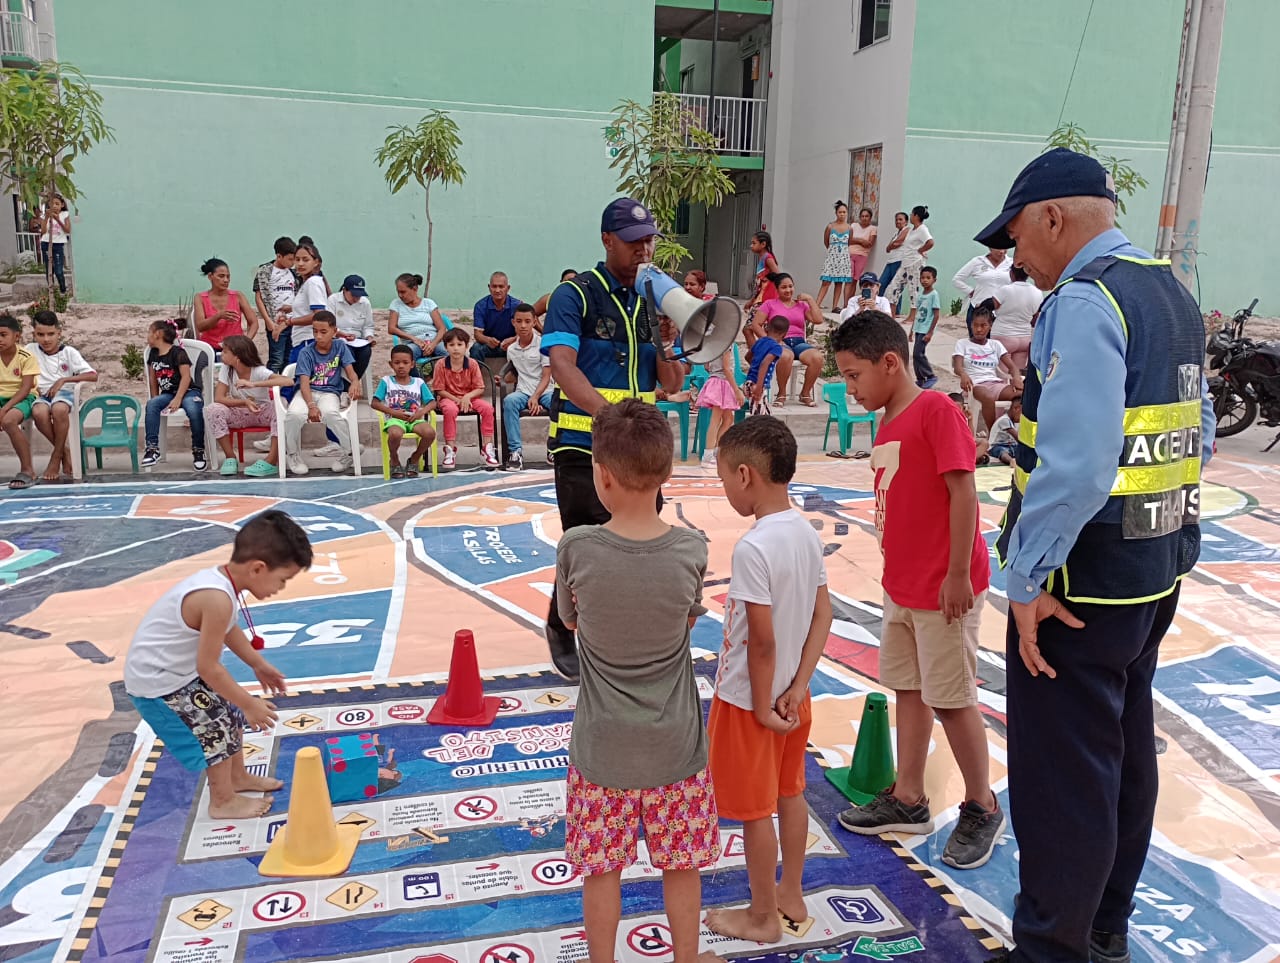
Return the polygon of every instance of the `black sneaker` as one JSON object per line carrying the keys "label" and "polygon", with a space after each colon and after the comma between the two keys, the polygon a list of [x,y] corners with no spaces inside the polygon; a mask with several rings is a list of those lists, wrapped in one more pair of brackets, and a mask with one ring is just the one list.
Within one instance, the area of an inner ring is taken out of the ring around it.
{"label": "black sneaker", "polygon": [[193,469],[200,472],[206,471],[209,466],[204,448],[192,448]]}
{"label": "black sneaker", "polygon": [[880,792],[870,803],[845,810],[838,817],[840,824],[849,831],[863,835],[877,835],[888,832],[919,834],[923,835],[932,832],[934,826],[927,798],[914,805],[908,805],[893,795],[891,787]]}
{"label": "black sneaker", "polygon": [[580,666],[573,633],[556,630],[547,624],[545,632],[549,647],[553,671],[572,684],[577,684],[579,680]]}
{"label": "black sneaker", "polygon": [[1127,933],[1113,933],[1097,930],[1091,930],[1089,943],[1090,957],[1091,963],[1131,963],[1131,957],[1129,949]]}
{"label": "black sneaker", "polygon": [[151,467],[160,462],[161,456],[158,448],[146,447],[141,462],[141,467]]}
{"label": "black sneaker", "polygon": [[1006,826],[1006,816],[998,806],[994,811],[987,811],[972,799],[961,806],[959,818],[944,848],[942,859],[946,864],[959,869],[972,869],[984,865],[990,858],[996,843],[1000,838]]}
{"label": "black sneaker", "polygon": [[511,471],[520,471],[524,468],[522,453],[520,450],[514,450],[509,453],[506,465],[506,470]]}

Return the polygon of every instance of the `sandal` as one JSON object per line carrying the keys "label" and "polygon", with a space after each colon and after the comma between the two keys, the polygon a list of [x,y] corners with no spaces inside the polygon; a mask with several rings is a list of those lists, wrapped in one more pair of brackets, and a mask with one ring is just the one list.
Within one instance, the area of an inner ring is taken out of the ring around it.
{"label": "sandal", "polygon": [[808,397],[801,395],[798,400],[803,405],[807,407],[817,407],[816,403],[812,397]]}
{"label": "sandal", "polygon": [[774,406],[781,408],[781,407],[785,407],[786,401],[787,400],[785,395],[778,395],[774,402]]}
{"label": "sandal", "polygon": [[391,479],[401,479],[405,478],[405,469],[399,465],[391,467],[390,474]]}
{"label": "sandal", "polygon": [[21,471],[13,477],[9,483],[8,488],[11,490],[24,490],[30,488],[34,482],[33,475]]}
{"label": "sandal", "polygon": [[412,479],[419,477],[419,472],[414,466],[410,466],[405,469],[405,477]]}

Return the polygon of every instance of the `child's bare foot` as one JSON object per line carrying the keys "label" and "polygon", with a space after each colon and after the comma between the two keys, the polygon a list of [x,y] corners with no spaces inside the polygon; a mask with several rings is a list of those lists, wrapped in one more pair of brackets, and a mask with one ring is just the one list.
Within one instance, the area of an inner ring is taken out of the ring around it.
{"label": "child's bare foot", "polygon": [[248,797],[236,796],[224,804],[216,804],[211,802],[208,810],[210,818],[217,820],[228,819],[253,818],[264,815],[271,809],[272,797]]}
{"label": "child's bare foot", "polygon": [[778,910],[791,921],[797,923],[802,923],[809,917],[802,890],[798,888],[794,890],[778,885],[777,890],[777,902]]}
{"label": "child's bare foot", "polygon": [[235,792],[274,792],[283,788],[283,782],[279,779],[255,775],[245,772],[232,777],[232,787]]}
{"label": "child's bare foot", "polygon": [[44,483],[58,483],[60,475],[61,458],[59,458],[50,462],[41,476]]}
{"label": "child's bare foot", "polygon": [[763,916],[758,916],[746,908],[740,909],[719,909],[708,911],[704,923],[712,932],[725,936],[765,943],[778,943],[782,937],[782,926],[776,911],[772,910]]}

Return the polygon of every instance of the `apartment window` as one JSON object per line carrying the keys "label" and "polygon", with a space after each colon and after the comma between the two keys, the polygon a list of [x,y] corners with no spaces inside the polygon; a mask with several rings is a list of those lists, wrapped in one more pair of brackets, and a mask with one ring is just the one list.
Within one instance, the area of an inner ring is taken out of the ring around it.
{"label": "apartment window", "polygon": [[676,235],[686,237],[690,234],[690,204],[684,200],[680,200],[676,209],[674,231]]}
{"label": "apartment window", "polygon": [[679,89],[680,93],[685,94],[693,93],[694,66],[690,66],[680,71],[679,84]]}
{"label": "apartment window", "polygon": [[855,34],[857,38],[857,49],[860,50],[888,38],[889,34],[892,0],[853,0],[852,7]]}
{"label": "apartment window", "polygon": [[873,145],[850,150],[849,204],[850,208],[850,220],[856,222],[859,211],[864,207],[869,208],[872,212],[872,223],[878,223],[882,164],[882,145]]}

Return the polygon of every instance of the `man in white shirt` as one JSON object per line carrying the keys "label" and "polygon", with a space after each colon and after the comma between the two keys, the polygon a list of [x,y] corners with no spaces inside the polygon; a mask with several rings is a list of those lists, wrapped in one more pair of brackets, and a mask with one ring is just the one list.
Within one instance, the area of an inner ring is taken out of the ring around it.
{"label": "man in white shirt", "polygon": [[860,279],[860,291],[849,299],[847,306],[841,313],[840,320],[845,321],[863,310],[878,310],[893,317],[893,309],[889,300],[879,294],[880,287],[878,276],[873,272],[868,271],[863,273]]}
{"label": "man in white shirt", "polygon": [[540,337],[534,329],[536,318],[533,306],[522,302],[516,308],[512,320],[515,331],[514,341],[507,346],[507,359],[515,370],[517,380],[515,389],[503,399],[503,426],[508,448],[507,470],[518,471],[523,468],[522,440],[520,426],[521,412],[527,410],[530,415],[538,415],[548,411],[552,400],[550,359],[542,354],[540,348]]}

